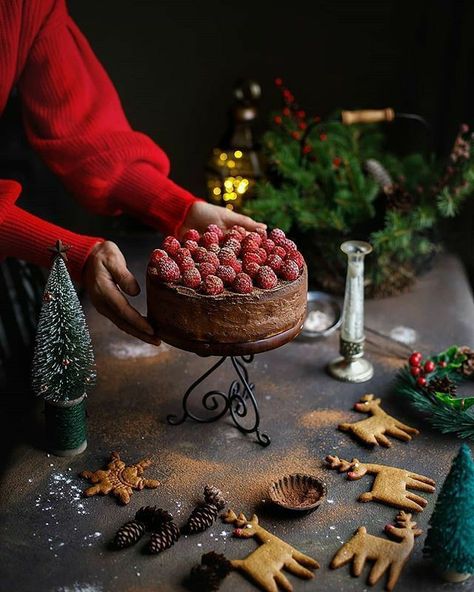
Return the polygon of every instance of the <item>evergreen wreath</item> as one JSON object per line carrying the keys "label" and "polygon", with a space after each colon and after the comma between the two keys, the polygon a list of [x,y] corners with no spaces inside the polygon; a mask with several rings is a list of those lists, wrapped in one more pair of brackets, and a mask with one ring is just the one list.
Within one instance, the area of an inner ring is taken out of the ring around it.
{"label": "evergreen wreath", "polygon": [[413,283],[417,273],[425,269],[438,248],[437,233],[441,219],[455,216],[460,210],[462,202],[474,192],[474,164],[473,137],[467,125],[462,125],[447,159],[441,162],[432,154],[415,153],[400,157],[387,151],[383,126],[375,124],[344,125],[336,113],[324,119],[306,113],[280,78],[274,81],[281,93],[282,108],[274,117],[270,128],[263,136],[263,148],[267,163],[265,178],[257,184],[255,197],[246,202],[246,212],[295,236],[308,264],[311,282],[329,291],[342,293],[344,289],[346,262],[338,250],[342,240],[357,239],[369,241],[375,249],[366,266],[366,294],[370,296],[392,295],[401,292]]}
{"label": "evergreen wreath", "polygon": [[429,357],[424,361],[420,352],[414,352],[409,358],[408,363],[399,373],[397,378],[396,389],[397,394],[406,397],[416,409],[422,412],[434,427],[444,433],[453,433],[462,438],[474,439],[474,396],[461,398],[456,396],[457,385],[463,380],[474,375],[474,351],[468,347],[461,347],[454,345],[440,353]]}

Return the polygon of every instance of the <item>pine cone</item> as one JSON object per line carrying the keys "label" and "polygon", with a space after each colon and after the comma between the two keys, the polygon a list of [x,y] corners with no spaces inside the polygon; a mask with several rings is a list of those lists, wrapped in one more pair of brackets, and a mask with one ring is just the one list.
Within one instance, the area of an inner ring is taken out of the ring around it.
{"label": "pine cone", "polygon": [[213,592],[218,590],[221,582],[221,579],[216,572],[206,566],[200,565],[196,565],[191,570],[188,587],[194,592]]}
{"label": "pine cone", "polygon": [[213,570],[218,576],[222,579],[227,576],[230,572],[232,568],[230,561],[222,554],[215,553],[214,550],[203,555],[201,559],[201,564],[206,566]]}
{"label": "pine cone", "polygon": [[205,486],[204,491],[204,498],[206,503],[212,504],[216,506],[218,510],[223,509],[226,504],[226,502],[220,490],[214,486]]}
{"label": "pine cone", "polygon": [[180,536],[180,530],[172,520],[163,522],[151,535],[147,548],[148,552],[152,554],[157,554],[173,546]]}
{"label": "pine cone", "polygon": [[151,529],[151,523],[155,514],[158,509],[156,506],[143,506],[137,511],[135,515],[135,519],[142,522],[146,525],[147,529]]}
{"label": "pine cone", "polygon": [[404,189],[404,187],[397,184],[394,184],[389,191],[386,191],[387,203],[387,209],[396,211],[401,212],[408,212],[412,210],[415,205],[415,200],[414,196]]}
{"label": "pine cone", "polygon": [[462,374],[466,377],[472,376],[474,373],[474,350],[466,346],[460,348],[460,353],[466,356],[466,360],[463,363],[461,370]]}
{"label": "pine cone", "polygon": [[193,534],[205,531],[207,529],[212,526],[213,522],[217,519],[219,511],[214,504],[202,503],[193,510],[186,524],[182,530],[188,534]]}
{"label": "pine cone", "polygon": [[130,546],[138,542],[139,539],[144,535],[146,528],[145,524],[143,522],[136,520],[131,520],[122,526],[117,532],[112,543],[116,549],[122,549]]}
{"label": "pine cone", "polygon": [[429,393],[433,394],[436,392],[447,393],[452,396],[456,396],[456,385],[449,377],[446,376],[434,378],[430,381],[426,388]]}
{"label": "pine cone", "polygon": [[378,161],[374,159],[368,159],[365,163],[365,168],[367,172],[374,180],[385,192],[392,187],[393,183],[392,179],[390,175],[383,165]]}

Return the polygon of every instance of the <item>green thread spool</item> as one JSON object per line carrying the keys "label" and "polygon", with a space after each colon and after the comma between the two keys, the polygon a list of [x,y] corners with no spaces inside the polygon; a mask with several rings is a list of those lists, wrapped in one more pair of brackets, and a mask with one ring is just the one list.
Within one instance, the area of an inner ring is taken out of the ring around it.
{"label": "green thread spool", "polygon": [[45,402],[45,415],[48,444],[50,451],[57,456],[69,457],[77,455],[83,452],[87,446],[87,430],[85,400],[85,394],[81,398],[69,401],[55,403],[51,402]]}

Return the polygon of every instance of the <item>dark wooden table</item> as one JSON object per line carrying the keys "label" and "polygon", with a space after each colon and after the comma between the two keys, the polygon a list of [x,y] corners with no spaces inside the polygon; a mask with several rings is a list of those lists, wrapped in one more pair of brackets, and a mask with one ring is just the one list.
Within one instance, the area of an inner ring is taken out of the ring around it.
{"label": "dark wooden table", "polygon": [[[222,488],[235,512],[258,513],[263,526],[321,562],[315,580],[305,582],[289,575],[295,590],[366,591],[365,577],[351,579],[348,566],[333,572],[327,567],[333,554],[363,524],[371,534],[383,536],[383,526],[394,519],[397,510],[375,503],[363,504],[356,501],[358,494],[369,487],[370,476],[354,483],[322,467],[321,459],[327,454],[364,459],[404,467],[429,476],[442,483],[460,441],[435,432],[390,391],[392,381],[403,360],[381,346],[368,346],[367,355],[375,365],[375,377],[363,386],[338,383],[326,375],[324,367],[337,353],[337,336],[312,342],[297,341],[269,353],[258,355],[249,373],[257,388],[263,428],[272,437],[272,444],[265,449],[237,431],[227,419],[203,426],[189,421],[175,428],[166,424],[166,415],[178,411],[185,390],[213,361],[163,345],[157,349],[127,337],[88,306],[87,314],[95,347],[98,369],[98,386],[89,398],[89,446],[85,453],[71,460],[50,456],[40,447],[41,412],[21,396],[1,397],[3,427],[0,541],[0,592],[141,592],[181,590],[183,579],[204,552],[214,550],[239,559],[255,548],[255,541],[231,538],[229,526],[219,522],[203,534],[182,538],[172,549],[152,558],[141,553],[142,544],[120,552],[110,551],[107,546],[114,533],[142,505],[156,504],[171,511],[182,524],[208,482]],[[453,343],[474,345],[474,302],[463,271],[456,259],[446,255],[437,258],[435,270],[422,277],[413,291],[402,296],[366,303],[366,324],[387,334],[398,326],[410,327],[418,333],[417,348],[426,353],[436,352]],[[409,444],[396,441],[391,449],[366,450],[335,428],[341,420],[353,421],[362,417],[351,410],[355,400],[368,391],[382,397],[385,410],[420,429],[422,434]],[[81,470],[102,468],[115,449],[130,463],[149,456],[153,461],[147,476],[162,480],[161,488],[134,493],[129,506],[120,506],[114,497],[81,498],[86,482],[77,476]],[[270,481],[289,472],[308,472],[324,477],[328,487],[328,500],[313,514],[293,519],[277,515],[266,502]],[[422,559],[423,536],[416,540],[415,550],[400,579],[397,591],[450,589],[435,576],[431,565]],[[122,244],[133,271],[142,278],[152,242],[147,237]],[[256,589],[238,573],[233,573],[223,582],[222,591]],[[425,531],[436,497],[427,493],[429,504],[416,520]],[[226,366],[209,387],[226,388],[233,377]],[[456,589],[474,590],[474,578]],[[136,300],[144,311],[144,294]]]}

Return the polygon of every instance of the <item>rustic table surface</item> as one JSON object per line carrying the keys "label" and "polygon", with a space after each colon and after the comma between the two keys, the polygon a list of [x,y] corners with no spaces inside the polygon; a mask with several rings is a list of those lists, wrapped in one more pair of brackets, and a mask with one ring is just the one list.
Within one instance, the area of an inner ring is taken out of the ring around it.
{"label": "rustic table surface", "polygon": [[[397,510],[376,503],[360,504],[356,497],[370,486],[371,476],[355,482],[324,468],[321,459],[328,454],[400,466],[431,477],[441,485],[460,441],[435,432],[391,392],[391,382],[403,361],[392,346],[383,342],[367,346],[367,356],[375,365],[375,377],[363,385],[340,384],[325,374],[325,366],[338,352],[337,336],[311,342],[298,340],[279,349],[257,356],[249,370],[256,389],[264,430],[273,438],[268,449],[256,444],[253,437],[240,434],[226,418],[205,426],[190,421],[175,427],[166,424],[167,414],[179,411],[183,392],[213,361],[163,345],[158,349],[127,337],[86,305],[98,366],[98,385],[88,400],[89,444],[85,453],[73,459],[52,457],[41,448],[41,409],[32,408],[30,399],[16,395],[1,397],[2,437],[0,520],[0,592],[142,592],[184,590],[183,580],[204,552],[214,550],[232,558],[242,558],[257,546],[255,541],[232,538],[230,526],[218,522],[205,533],[181,538],[173,548],[155,557],[142,554],[144,542],[123,551],[112,551],[107,547],[117,528],[131,518],[140,506],[155,504],[172,512],[178,522],[183,523],[207,483],[221,488],[235,512],[258,513],[261,525],[321,563],[314,580],[302,581],[289,574],[295,590],[366,591],[367,566],[359,579],[351,578],[348,566],[332,572],[327,566],[335,552],[363,524],[371,534],[383,536],[383,526],[394,519]],[[446,255],[438,257],[435,270],[422,277],[413,291],[402,296],[366,303],[366,325],[387,334],[400,325],[417,331],[416,347],[425,353],[436,352],[453,343],[474,345],[474,302],[464,273],[456,258]],[[392,449],[367,450],[336,428],[338,423],[363,417],[351,410],[355,401],[367,391],[382,397],[385,410],[422,431],[410,444],[394,441]],[[153,462],[146,474],[163,482],[158,489],[135,492],[128,507],[119,505],[113,496],[84,498],[80,494],[88,484],[77,475],[81,470],[104,468],[112,451],[118,451],[130,464],[148,456]],[[293,518],[276,514],[267,501],[267,488],[274,478],[298,471],[323,477],[328,487],[327,501],[311,515]],[[396,587],[400,591],[451,589],[437,578],[431,566],[422,557],[424,535],[416,540],[415,549]],[[141,279],[152,242],[147,237],[122,243],[132,269]],[[254,586],[235,571],[223,582],[221,590],[255,590]],[[223,367],[208,388],[227,388],[232,378],[230,367]],[[425,532],[436,495],[425,494],[430,503],[415,519]],[[474,579],[457,586],[457,590],[474,590]],[[144,294],[140,295],[137,306],[145,310]],[[381,581],[374,589],[384,589]]]}

